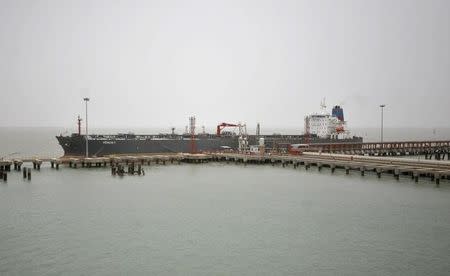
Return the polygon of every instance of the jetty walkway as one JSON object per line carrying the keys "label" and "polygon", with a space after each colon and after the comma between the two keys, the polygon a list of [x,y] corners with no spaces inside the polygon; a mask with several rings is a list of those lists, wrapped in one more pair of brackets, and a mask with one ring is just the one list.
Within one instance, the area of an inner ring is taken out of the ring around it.
{"label": "jetty walkway", "polygon": [[351,143],[316,143],[310,144],[308,151],[345,154],[379,156],[392,156],[415,155],[424,155],[426,159],[430,159],[443,160],[446,158],[450,160],[450,140],[442,140],[440,141],[405,141],[379,142]]}
{"label": "jetty walkway", "polygon": [[[313,167],[320,171],[324,168],[329,168],[332,174],[337,169],[345,170],[346,175],[356,171],[363,176],[367,173],[376,174],[379,179],[383,174],[390,175],[399,180],[401,176],[408,176],[416,182],[421,178],[427,178],[439,185],[442,179],[450,180],[450,161],[443,161],[425,160],[389,157],[367,156],[339,154],[306,152],[300,155],[274,155],[270,154],[256,155],[233,153],[176,154],[158,155],[118,155],[94,158],[76,157],[46,158],[33,158],[6,160],[0,160],[0,179],[7,179],[7,174],[12,168],[19,172],[25,163],[30,163],[35,170],[39,170],[44,162],[50,163],[51,168],[59,169],[61,165],[72,168],[110,167],[112,175],[139,174],[144,173],[142,167],[146,165],[159,164],[163,165],[183,162],[190,163],[219,162],[242,164],[269,164],[273,166],[292,167],[296,169],[303,167],[306,171]],[[31,179],[31,168],[23,168],[23,177]]]}

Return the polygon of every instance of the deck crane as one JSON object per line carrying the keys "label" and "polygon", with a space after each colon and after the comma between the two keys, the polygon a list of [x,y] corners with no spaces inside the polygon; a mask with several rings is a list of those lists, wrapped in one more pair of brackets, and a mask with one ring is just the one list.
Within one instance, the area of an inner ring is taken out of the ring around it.
{"label": "deck crane", "polygon": [[221,136],[221,131],[226,127],[238,127],[241,125],[239,124],[235,124],[222,122],[218,125],[217,126],[217,130],[216,132],[217,136]]}

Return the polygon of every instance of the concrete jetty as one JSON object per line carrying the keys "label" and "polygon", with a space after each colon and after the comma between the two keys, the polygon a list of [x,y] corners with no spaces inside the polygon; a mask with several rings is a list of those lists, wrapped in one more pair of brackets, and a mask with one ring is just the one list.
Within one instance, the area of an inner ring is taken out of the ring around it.
{"label": "concrete jetty", "polygon": [[349,143],[342,143],[338,142],[332,143],[314,143],[309,145],[308,151],[316,152],[360,155],[383,156],[393,156],[416,155],[424,155],[426,160],[427,159],[445,160],[444,159],[450,160],[450,141],[446,140],[440,141],[403,141],[381,142]]}
{"label": "concrete jetty", "polygon": [[226,153],[178,154],[144,155],[117,155],[93,158],[77,157],[45,158],[29,158],[0,161],[0,170],[4,173],[9,172],[14,164],[15,171],[19,171],[22,165],[30,162],[35,170],[39,170],[43,163],[50,163],[51,167],[58,170],[62,164],[74,169],[80,168],[111,167],[112,175],[137,174],[144,174],[143,166],[155,164],[163,165],[183,162],[190,163],[221,162],[241,164],[265,164],[297,168],[303,167],[307,170],[315,166],[319,172],[328,167],[333,174],[338,168],[344,170],[346,175],[353,171],[357,171],[361,176],[365,176],[368,171],[380,178],[383,175],[392,175],[397,181],[402,176],[408,176],[416,182],[421,178],[427,178],[439,185],[442,179],[450,179],[450,162],[446,161],[423,160],[389,157],[367,156],[339,154],[306,152],[300,155],[289,155]]}
{"label": "concrete jetty", "polygon": [[419,160],[400,158],[379,157],[367,156],[320,153],[306,153],[297,156],[287,155],[252,155],[238,154],[221,153],[217,154],[212,154],[213,160],[238,163],[243,163],[264,164],[268,163],[274,165],[279,164],[284,167],[291,165],[295,168],[302,166],[307,170],[314,166],[320,171],[325,167],[329,167],[332,173],[337,169],[344,169],[347,175],[352,170],[359,171],[362,176],[367,172],[375,172],[378,178],[383,174],[392,174],[398,181],[401,175],[409,175],[417,182],[420,177],[426,177],[435,181],[438,186],[441,179],[450,179],[450,162],[446,161]]}

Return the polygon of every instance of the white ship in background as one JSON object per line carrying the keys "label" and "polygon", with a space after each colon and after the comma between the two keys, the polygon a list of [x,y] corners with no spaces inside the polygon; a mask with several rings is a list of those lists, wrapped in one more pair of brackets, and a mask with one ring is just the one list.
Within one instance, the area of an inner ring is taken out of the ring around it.
{"label": "white ship in background", "polygon": [[305,118],[305,135],[315,135],[320,138],[336,139],[337,140],[344,139],[348,139],[350,136],[349,132],[346,128],[346,122],[344,119],[344,115],[342,107],[338,105],[334,106],[331,114],[326,111],[325,99],[323,99],[321,103],[321,111],[322,112],[308,115]]}

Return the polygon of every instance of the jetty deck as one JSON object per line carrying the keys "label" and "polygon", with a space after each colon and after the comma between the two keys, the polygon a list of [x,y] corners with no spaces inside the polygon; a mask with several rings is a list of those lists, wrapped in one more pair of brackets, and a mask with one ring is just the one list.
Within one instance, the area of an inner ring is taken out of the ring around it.
{"label": "jetty deck", "polygon": [[[303,167],[307,170],[314,166],[320,171],[324,168],[329,168],[332,174],[337,169],[343,169],[347,175],[352,171],[356,171],[364,176],[366,172],[371,172],[379,178],[384,174],[393,176],[398,180],[403,176],[408,176],[416,182],[421,178],[427,178],[433,181],[438,185],[442,179],[450,179],[450,161],[421,160],[402,158],[322,153],[307,152],[300,155],[280,155],[266,154],[262,155],[234,153],[173,154],[149,155],[118,155],[94,158],[78,157],[44,158],[28,158],[8,160],[0,160],[0,170],[3,176],[13,168],[19,172],[24,164],[30,163],[35,170],[40,170],[42,163],[50,163],[51,168],[59,169],[61,165],[71,168],[111,167],[112,174],[139,174],[143,173],[142,167],[146,165],[159,164],[163,165],[184,162],[189,163],[222,162],[242,164],[267,164],[298,168]],[[24,169],[24,178],[30,174],[30,168]]]}
{"label": "jetty deck", "polygon": [[374,142],[354,143],[350,142],[346,143],[316,143],[310,144],[308,151],[328,153],[348,154],[357,155],[395,156],[412,155],[425,155],[425,159],[432,159],[433,157],[437,160],[443,160],[446,156],[448,161],[450,158],[450,140],[440,140],[438,141],[402,141],[380,142]]}

